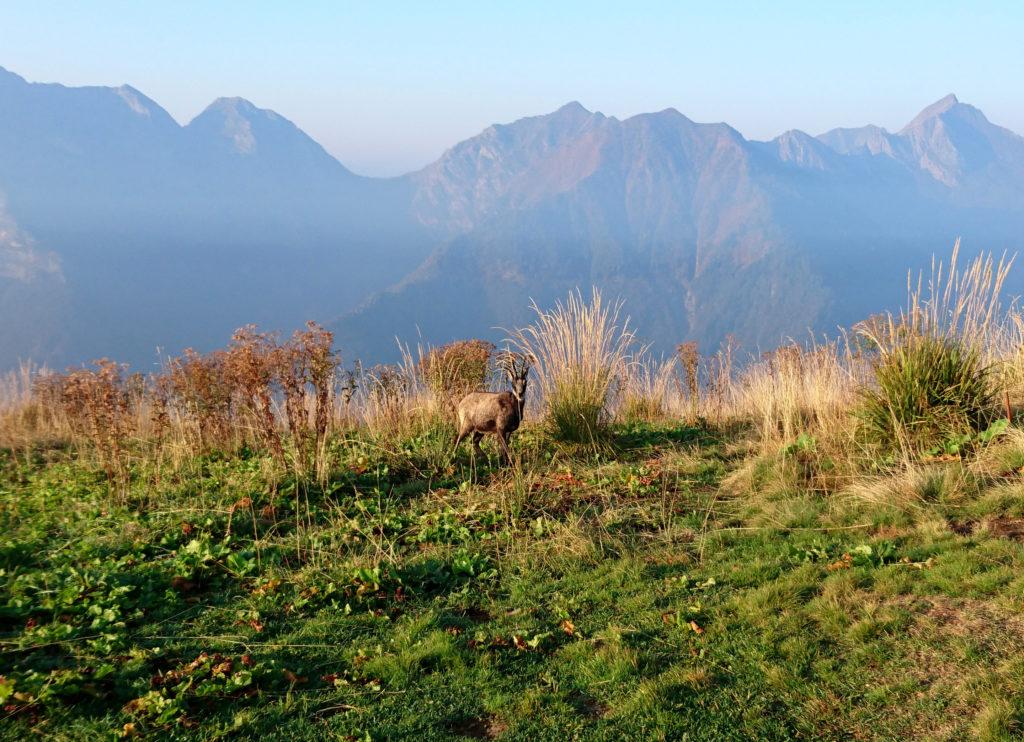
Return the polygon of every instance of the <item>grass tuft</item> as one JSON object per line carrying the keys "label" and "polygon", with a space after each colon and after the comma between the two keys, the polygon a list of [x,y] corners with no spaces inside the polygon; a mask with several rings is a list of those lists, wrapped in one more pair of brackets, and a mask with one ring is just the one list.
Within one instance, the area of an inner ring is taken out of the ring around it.
{"label": "grass tuft", "polygon": [[904,340],[891,350],[882,354],[876,365],[876,388],[865,389],[859,413],[868,436],[888,449],[919,456],[926,451],[945,442],[975,435],[986,428],[996,415],[997,399],[989,367],[985,366],[979,351],[956,338],[920,336]]}
{"label": "grass tuft", "polygon": [[607,305],[595,288],[589,302],[585,301],[579,291],[570,294],[564,303],[560,302],[549,312],[532,305],[537,317],[534,323],[512,333],[513,342],[521,352],[534,359],[534,368],[544,400],[546,422],[551,435],[558,440],[573,443],[595,443],[605,436],[610,417],[608,405],[616,380],[624,370],[630,353],[636,342],[627,318],[620,323],[621,304]]}

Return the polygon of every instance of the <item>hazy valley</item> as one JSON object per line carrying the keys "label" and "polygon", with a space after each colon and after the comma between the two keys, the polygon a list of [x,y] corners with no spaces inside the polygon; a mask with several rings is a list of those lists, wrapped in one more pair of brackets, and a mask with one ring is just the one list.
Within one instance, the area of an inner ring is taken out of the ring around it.
{"label": "hazy valley", "polygon": [[310,318],[330,325],[346,358],[394,360],[397,342],[438,344],[462,337],[503,338],[502,330],[530,319],[530,299],[545,307],[574,288],[596,286],[625,302],[625,311],[659,352],[687,339],[711,350],[730,334],[750,350],[770,349],[786,338],[834,330],[901,301],[906,291],[899,276],[964,237],[964,252],[1017,250],[1024,224],[1024,138],[989,122],[981,112],[951,96],[932,104],[897,134],[873,126],[832,130],[817,137],[791,130],[768,142],[748,141],[726,124],[697,124],[674,109],[618,120],[571,103],[550,114],[490,127],[418,172],[387,180],[356,176],[282,116],[239,99],[219,99],[182,127],[157,104],[133,88],[78,88],[28,83],[12,72],[0,71],[0,366],[27,359],[59,366],[108,355],[147,369],[157,362],[157,347],[173,355],[190,346],[209,350],[243,324],[288,331]]}

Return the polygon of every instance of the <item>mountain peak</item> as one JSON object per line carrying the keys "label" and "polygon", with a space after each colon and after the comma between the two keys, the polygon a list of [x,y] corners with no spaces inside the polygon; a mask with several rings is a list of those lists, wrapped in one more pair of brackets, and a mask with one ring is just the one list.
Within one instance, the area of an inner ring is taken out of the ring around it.
{"label": "mountain peak", "polygon": [[939,116],[956,107],[961,105],[956,95],[951,93],[923,109],[902,131],[907,131],[916,127],[929,120]]}
{"label": "mountain peak", "polygon": [[872,124],[854,128],[835,128],[818,136],[817,139],[841,154],[867,154],[875,155],[884,154],[894,157],[892,136],[886,129]]}
{"label": "mountain peak", "polygon": [[818,139],[799,129],[789,129],[768,143],[773,146],[780,161],[811,169],[822,170],[828,166],[830,149]]}
{"label": "mountain peak", "polygon": [[674,107],[667,107],[650,115],[664,118],[683,119],[690,121],[690,119]]}
{"label": "mountain peak", "polygon": [[195,130],[214,129],[229,141],[232,149],[239,154],[253,154],[257,148],[257,130],[268,125],[275,129],[283,127],[291,130],[295,126],[272,110],[259,108],[248,100],[240,97],[220,97],[215,100],[188,125]]}
{"label": "mountain peak", "polygon": [[776,140],[793,140],[808,141],[815,140],[812,136],[800,129],[793,128],[785,131],[776,137]]}
{"label": "mountain peak", "polygon": [[248,100],[240,97],[220,97],[211,103],[185,127],[188,133],[219,152],[274,163],[269,167],[296,169],[302,164],[330,178],[350,174],[343,166],[290,120],[271,110],[258,107]]}
{"label": "mountain peak", "polygon": [[244,98],[238,97],[219,97],[210,104],[204,110],[202,115],[208,113],[217,113],[250,116],[259,113],[269,114],[276,116],[272,111],[261,109],[256,106],[250,101]]}
{"label": "mountain peak", "polygon": [[565,104],[555,111],[556,114],[591,114],[592,112],[585,108],[580,102],[574,100]]}
{"label": "mountain peak", "polygon": [[253,154],[257,147],[257,139],[253,130],[253,121],[263,112],[248,100],[238,97],[222,97],[216,99],[209,105],[189,124],[189,128],[197,131],[212,130],[228,141],[231,149],[238,154]]}

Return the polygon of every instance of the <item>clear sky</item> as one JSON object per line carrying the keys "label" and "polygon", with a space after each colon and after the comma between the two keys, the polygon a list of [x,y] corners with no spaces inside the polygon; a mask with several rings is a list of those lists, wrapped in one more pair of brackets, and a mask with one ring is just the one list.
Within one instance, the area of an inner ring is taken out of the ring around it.
{"label": "clear sky", "polygon": [[924,106],[950,92],[982,109],[991,120],[1024,134],[1024,2],[960,2],[904,0],[845,2],[688,2],[516,1],[358,2],[162,1],[1,0],[0,5],[0,64],[28,79],[74,85],[128,83],[148,94],[184,124],[216,97],[239,95],[292,119],[349,167],[366,175],[395,174],[425,165],[448,147],[493,123],[550,111],[571,100],[616,117],[674,107],[697,121],[726,121],[751,138],[770,138],[792,127],[816,134],[835,126],[874,123],[897,130]]}

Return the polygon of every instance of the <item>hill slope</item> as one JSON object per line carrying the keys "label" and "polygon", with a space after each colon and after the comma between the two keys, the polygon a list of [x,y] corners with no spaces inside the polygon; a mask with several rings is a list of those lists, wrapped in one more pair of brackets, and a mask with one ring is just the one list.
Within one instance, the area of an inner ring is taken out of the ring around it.
{"label": "hill slope", "polygon": [[337,322],[342,345],[374,357],[389,353],[395,336],[447,340],[473,333],[500,338],[497,328],[528,320],[530,299],[547,305],[575,286],[597,286],[626,301],[626,310],[662,351],[687,338],[713,347],[730,333],[748,347],[773,347],[787,336],[804,336],[809,329],[830,331],[901,299],[902,282],[878,284],[877,275],[899,276],[964,235],[969,248],[1012,249],[1021,243],[1024,141],[955,99],[944,99],[926,109],[897,136],[876,128],[837,130],[816,138],[795,130],[768,142],[750,142],[725,124],[696,124],[673,109],[618,121],[571,104],[551,114],[494,127],[450,150],[439,162],[408,178],[416,186],[415,211],[420,221],[445,227],[452,235],[413,275]]}
{"label": "hill slope", "polygon": [[[406,185],[396,181],[378,181],[353,175],[287,119],[239,99],[221,99],[183,128],[153,101],[131,88],[72,88],[31,83],[0,69],[0,193],[6,216],[28,241],[60,262],[64,282],[61,289],[0,278],[0,306],[4,306],[0,368],[25,357],[60,364],[108,355],[142,366],[153,364],[157,345],[177,353],[186,346],[209,347],[220,343],[236,327],[251,322],[287,330],[312,317],[326,319],[356,305],[370,293],[400,279],[428,254],[411,219],[403,219]],[[56,305],[63,305],[57,326],[61,342],[49,341]]]}

